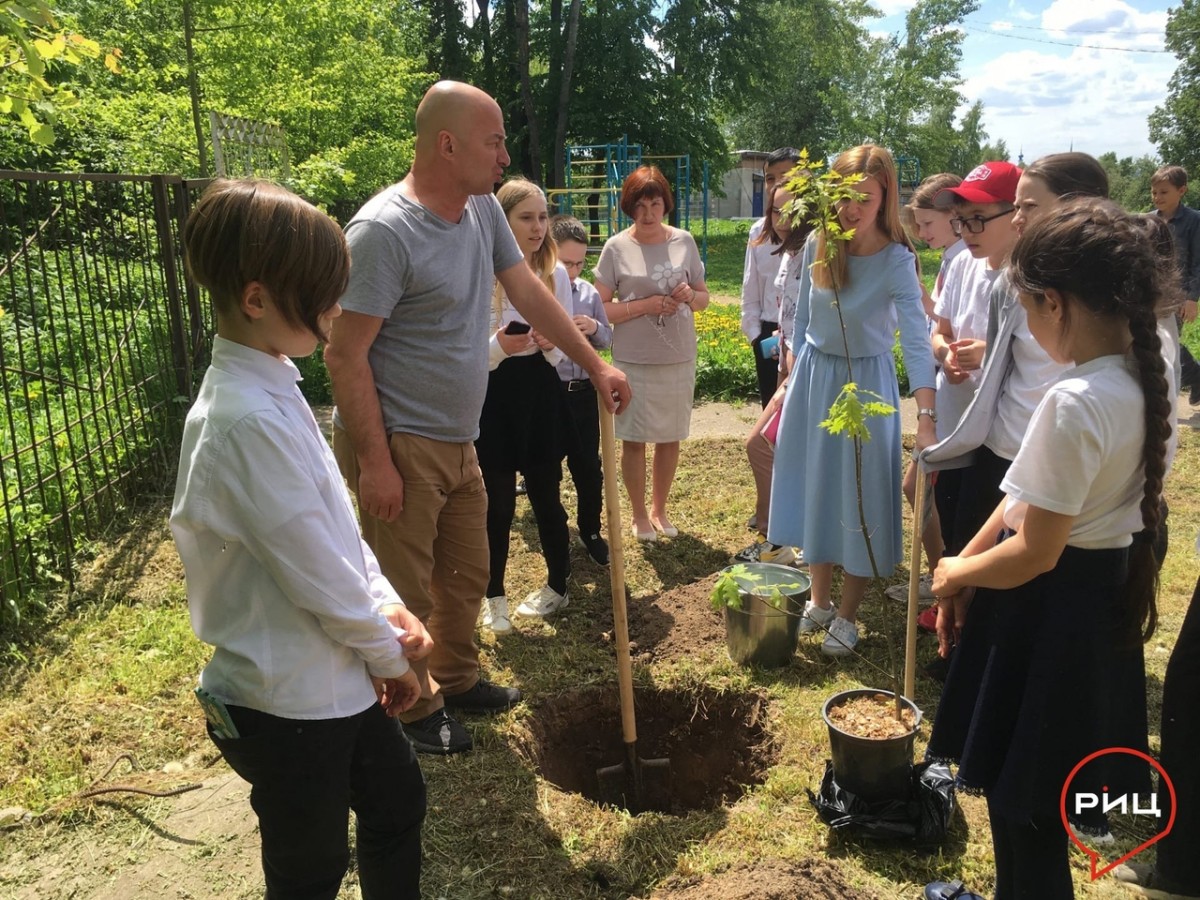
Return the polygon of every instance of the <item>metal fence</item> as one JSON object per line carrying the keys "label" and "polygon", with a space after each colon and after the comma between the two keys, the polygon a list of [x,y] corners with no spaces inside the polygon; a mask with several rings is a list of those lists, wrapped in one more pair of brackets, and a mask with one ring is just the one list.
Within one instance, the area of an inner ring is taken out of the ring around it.
{"label": "metal fence", "polygon": [[208,183],[171,176],[77,175],[0,171],[0,506],[0,632],[38,584],[74,581],[73,559],[81,543],[105,533],[144,492],[166,490],[173,477],[184,416],[207,357],[211,320],[207,302],[183,276],[180,233],[195,195]]}

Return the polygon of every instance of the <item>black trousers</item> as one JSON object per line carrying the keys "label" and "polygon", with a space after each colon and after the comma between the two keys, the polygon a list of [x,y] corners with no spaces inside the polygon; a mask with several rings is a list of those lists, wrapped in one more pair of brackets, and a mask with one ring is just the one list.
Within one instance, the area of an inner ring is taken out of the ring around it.
{"label": "black trousers", "polygon": [[759,344],[763,339],[772,335],[779,327],[778,322],[770,322],[762,321],[759,336],[750,343],[754,357],[758,386],[762,407],[765,408],[778,387],[779,363],[777,358],[769,357],[764,359],[759,350]]}
{"label": "black trousers", "polygon": [[1074,895],[1068,856],[1068,837],[1060,819],[1056,817],[1043,817],[1021,820],[1011,819],[994,812],[989,801],[989,819],[992,835],[996,869],[996,886],[993,900],[1072,900]]}
{"label": "black trousers", "polygon": [[[561,382],[569,415],[569,421],[566,462],[577,493],[577,528],[580,535],[594,535],[601,533],[601,518],[603,503],[603,474],[599,448],[600,444],[599,416],[596,391],[589,381]],[[576,390],[568,390],[572,384]]]}
{"label": "black trousers", "polygon": [[[560,498],[561,462],[537,464],[523,470],[528,498],[535,516],[542,552],[548,571],[547,584],[560,594],[565,594],[570,568],[567,517]],[[482,467],[488,502],[486,525],[489,548],[489,581],[487,597],[506,596],[504,582],[516,504],[516,471],[496,471],[488,467]]]}
{"label": "black trousers", "polygon": [[208,734],[234,771],[252,785],[250,801],[259,821],[267,900],[334,900],[349,864],[348,813],[353,808],[357,818],[357,865],[363,900],[391,900],[420,897],[421,827],[426,811],[425,782],[412,747],[398,720],[388,717],[377,703],[363,712],[346,718],[319,720],[286,719],[243,707],[229,706],[230,715],[241,736],[231,741]]}
{"label": "black trousers", "polygon": [[[1200,874],[1196,867],[1196,852],[1200,845],[1200,718],[1196,711],[1196,700],[1200,695],[1200,579],[1198,581],[1164,676],[1161,721],[1161,748],[1160,761],[1173,783],[1178,801],[1175,823],[1170,833],[1157,843],[1156,875],[1167,889],[1183,894],[1200,896]],[[1170,793],[1161,785],[1158,797],[1158,807],[1162,812],[1164,825],[1170,818]]]}

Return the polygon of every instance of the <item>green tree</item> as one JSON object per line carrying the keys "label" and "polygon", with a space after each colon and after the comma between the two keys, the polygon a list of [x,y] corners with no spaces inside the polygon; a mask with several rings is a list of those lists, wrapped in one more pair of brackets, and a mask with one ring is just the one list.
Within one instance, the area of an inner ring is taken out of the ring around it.
{"label": "green tree", "polygon": [[1150,179],[1158,165],[1156,160],[1148,155],[1118,158],[1115,153],[1109,152],[1099,156],[1098,160],[1105,169],[1109,179],[1109,196],[1130,212],[1140,212],[1150,208]]}
{"label": "green tree", "polygon": [[871,75],[867,77],[860,99],[859,123],[862,135],[899,153],[921,157],[925,149],[920,138],[928,137],[928,129],[921,130],[929,111],[952,109],[961,102],[959,68],[964,34],[958,27],[964,18],[979,9],[977,0],[919,0],[907,14],[904,34],[874,41]]}
{"label": "green tree", "polygon": [[738,146],[771,149],[781,146],[808,146],[817,159],[858,141],[860,133],[854,122],[857,104],[855,98],[868,74],[864,50],[871,38],[862,22],[879,14],[864,2],[837,2],[833,0],[786,0],[772,5],[766,14],[767,23],[759,37],[750,86],[744,93],[723,98],[732,138]]}
{"label": "green tree", "polygon": [[[376,0],[314,0],[301,4],[270,0],[248,7],[221,0],[192,0],[195,67],[204,112],[210,110],[278,123],[286,129],[296,187],[342,216],[380,187],[402,176],[411,159],[412,115],[420,95],[433,78],[423,67],[423,23],[411,6]],[[140,172],[165,171],[197,176],[202,173],[192,118],[181,6],[171,0],[76,0],[73,23],[125,48],[126,78],[88,84],[71,116],[59,162],[75,168]]]}
{"label": "green tree", "polygon": [[1200,0],[1181,0],[1180,4],[1169,11],[1165,35],[1166,46],[1179,60],[1176,70],[1169,81],[1166,101],[1151,114],[1148,120],[1151,140],[1157,144],[1160,155],[1165,162],[1184,166],[1193,172],[1200,172],[1200,42],[1196,39],[1200,31]]}

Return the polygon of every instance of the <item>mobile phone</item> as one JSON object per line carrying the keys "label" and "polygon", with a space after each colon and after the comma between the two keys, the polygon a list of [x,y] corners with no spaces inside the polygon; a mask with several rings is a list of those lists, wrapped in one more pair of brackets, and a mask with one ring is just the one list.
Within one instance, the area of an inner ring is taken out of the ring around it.
{"label": "mobile phone", "polygon": [[195,696],[216,736],[228,740],[237,739],[241,736],[232,720],[224,702],[212,695],[203,688],[198,686],[194,691]]}
{"label": "mobile phone", "polygon": [[505,327],[504,332],[509,335],[515,335],[524,334],[530,332],[531,326],[524,322],[513,320]]}

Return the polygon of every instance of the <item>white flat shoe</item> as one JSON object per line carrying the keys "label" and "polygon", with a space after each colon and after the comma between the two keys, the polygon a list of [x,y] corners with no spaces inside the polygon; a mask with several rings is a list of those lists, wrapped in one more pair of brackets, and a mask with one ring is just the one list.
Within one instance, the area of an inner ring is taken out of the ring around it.
{"label": "white flat shoe", "polygon": [[651,521],[653,527],[665,537],[672,538],[677,537],[679,533],[677,528],[669,522],[663,523],[652,518]]}
{"label": "white flat shoe", "polygon": [[636,524],[632,526],[632,533],[638,541],[650,543],[655,542],[657,538],[657,532],[652,528],[649,532],[638,531]]}

